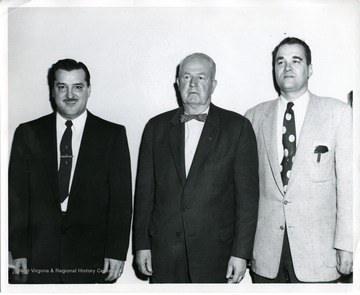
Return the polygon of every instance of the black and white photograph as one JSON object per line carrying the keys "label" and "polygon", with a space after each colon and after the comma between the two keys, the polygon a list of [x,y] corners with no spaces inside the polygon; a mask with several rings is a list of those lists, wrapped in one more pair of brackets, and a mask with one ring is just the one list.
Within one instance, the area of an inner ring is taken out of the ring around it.
{"label": "black and white photograph", "polygon": [[359,200],[360,158],[359,110],[360,88],[360,0],[212,0],[139,1],[59,0],[0,0],[1,18],[0,126],[1,130],[1,293],[54,292],[74,293],[81,292],[158,292],[267,293],[271,292],[360,293],[360,204]]}

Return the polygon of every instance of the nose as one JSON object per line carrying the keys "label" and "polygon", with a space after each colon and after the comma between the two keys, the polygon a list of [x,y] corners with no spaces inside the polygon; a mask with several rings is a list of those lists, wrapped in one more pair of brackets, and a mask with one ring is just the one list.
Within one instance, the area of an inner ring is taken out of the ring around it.
{"label": "nose", "polygon": [[198,84],[198,79],[196,77],[192,77],[190,81],[190,86],[196,87]]}
{"label": "nose", "polygon": [[292,67],[290,63],[286,63],[285,67],[284,68],[285,72],[287,72],[292,71]]}
{"label": "nose", "polygon": [[73,98],[74,94],[73,95],[73,90],[70,86],[70,88],[68,88],[66,95],[66,97],[70,99]]}

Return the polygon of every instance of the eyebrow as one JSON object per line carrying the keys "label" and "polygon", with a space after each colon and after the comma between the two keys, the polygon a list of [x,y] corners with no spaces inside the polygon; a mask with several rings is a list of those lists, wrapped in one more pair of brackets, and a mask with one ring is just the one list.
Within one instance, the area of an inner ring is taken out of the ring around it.
{"label": "eyebrow", "polygon": [[291,58],[296,59],[297,59],[301,61],[303,60],[303,58],[298,56],[294,56]]}
{"label": "eyebrow", "polygon": [[[85,84],[82,82],[77,82],[79,83],[75,83],[71,85],[79,86],[79,85],[83,86]],[[61,85],[66,85],[67,87],[67,84],[63,82],[58,82],[57,81],[56,86]]]}
{"label": "eyebrow", "polygon": [[[206,72],[202,72],[200,73],[196,73],[193,75],[202,75],[206,76],[207,75]],[[191,73],[187,72],[183,72],[182,75],[191,75]]]}
{"label": "eyebrow", "polygon": [[[292,56],[293,59],[297,59],[301,61],[303,60],[303,58],[298,56]],[[277,58],[276,61],[282,60],[285,58],[281,56]]]}

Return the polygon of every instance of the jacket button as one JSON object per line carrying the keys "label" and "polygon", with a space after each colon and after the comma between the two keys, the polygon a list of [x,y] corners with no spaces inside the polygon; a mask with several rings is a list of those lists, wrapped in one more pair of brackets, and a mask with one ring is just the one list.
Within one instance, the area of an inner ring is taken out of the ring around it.
{"label": "jacket button", "polygon": [[176,232],[176,236],[179,237],[180,237],[181,233],[180,235],[180,232]]}
{"label": "jacket button", "polygon": [[287,205],[288,203],[287,199],[286,201],[285,199],[284,204]]}
{"label": "jacket button", "polygon": [[183,211],[186,212],[188,211],[188,207],[184,207]]}
{"label": "jacket button", "polygon": [[280,226],[280,229],[283,230],[284,230],[284,226]]}

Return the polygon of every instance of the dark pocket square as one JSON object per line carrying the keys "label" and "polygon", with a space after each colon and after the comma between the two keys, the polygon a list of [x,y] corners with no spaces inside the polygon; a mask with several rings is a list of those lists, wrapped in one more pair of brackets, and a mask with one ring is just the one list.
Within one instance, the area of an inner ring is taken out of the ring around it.
{"label": "dark pocket square", "polygon": [[328,147],[326,146],[320,145],[316,147],[314,151],[314,153],[318,154],[317,159],[317,163],[320,163],[321,158],[321,154],[323,154],[329,151]]}
{"label": "dark pocket square", "polygon": [[321,154],[328,152],[329,150],[327,146],[320,145],[316,147],[314,151],[314,153]]}

